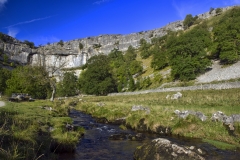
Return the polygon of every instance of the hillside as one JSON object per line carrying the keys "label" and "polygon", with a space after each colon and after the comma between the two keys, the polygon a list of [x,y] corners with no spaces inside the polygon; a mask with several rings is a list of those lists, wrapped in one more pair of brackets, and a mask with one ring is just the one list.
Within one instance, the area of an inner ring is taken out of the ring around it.
{"label": "hillside", "polygon": [[[215,81],[222,81],[240,78],[239,65],[239,27],[238,23],[240,18],[238,6],[223,8],[218,8],[196,16],[186,15],[185,21],[179,21],[171,23],[162,28],[125,35],[102,35],[95,37],[89,37],[65,42],[61,41],[57,43],[36,47],[31,42],[27,41],[22,42],[6,35],[0,34],[0,66],[12,69],[18,65],[24,65],[29,64],[33,66],[39,65],[44,66],[48,69],[54,67],[59,69],[54,74],[61,77],[66,71],[75,71],[78,77],[83,68],[87,73],[89,68],[88,60],[93,62],[98,61],[97,56],[105,55],[111,68],[106,67],[110,73],[109,78],[113,80],[111,92],[120,92],[141,90],[155,88],[162,86],[166,86],[187,85],[197,83],[207,83]],[[103,69],[98,70],[100,65],[93,66],[99,74]],[[85,85],[93,79],[92,78],[81,82]],[[100,77],[101,80],[106,77]],[[102,61],[98,62],[102,65]],[[96,80],[96,84],[100,83]]]}

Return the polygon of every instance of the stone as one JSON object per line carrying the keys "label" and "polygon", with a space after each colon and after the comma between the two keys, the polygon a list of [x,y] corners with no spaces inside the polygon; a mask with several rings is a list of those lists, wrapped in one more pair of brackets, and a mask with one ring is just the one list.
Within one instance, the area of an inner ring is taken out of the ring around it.
{"label": "stone", "polygon": [[176,100],[181,98],[182,97],[182,93],[178,92],[177,93],[172,95],[171,98],[172,100]]}
{"label": "stone", "polygon": [[166,99],[170,99],[170,96],[169,93],[166,97]]}
{"label": "stone", "polygon": [[207,119],[207,117],[202,113],[198,111],[197,112],[188,110],[184,111],[175,110],[174,112],[177,116],[178,114],[178,117],[185,119],[188,115],[193,115],[200,119],[202,120],[200,121],[206,121]]}
{"label": "stone", "polygon": [[223,120],[223,119],[227,117],[223,112],[219,111],[217,111],[217,112],[212,114],[211,120],[214,121],[218,121],[222,122]]}
{"label": "stone", "polygon": [[146,143],[136,149],[134,153],[134,159],[149,160],[153,160],[157,158],[158,159],[189,159],[204,160],[204,154],[200,154],[199,155],[198,150],[195,149],[196,147],[191,148],[193,149],[188,149],[188,147],[183,145],[178,144],[175,142],[173,142],[164,138],[157,138],[148,143]]}
{"label": "stone", "polygon": [[131,111],[140,111],[138,110],[142,111],[146,111],[147,114],[150,114],[150,110],[149,107],[144,107],[140,105],[135,106],[137,105],[135,105],[133,106],[132,107]]}
{"label": "stone", "polygon": [[109,139],[112,140],[123,140],[127,138],[126,134],[122,133],[118,134],[116,134],[110,135]]}

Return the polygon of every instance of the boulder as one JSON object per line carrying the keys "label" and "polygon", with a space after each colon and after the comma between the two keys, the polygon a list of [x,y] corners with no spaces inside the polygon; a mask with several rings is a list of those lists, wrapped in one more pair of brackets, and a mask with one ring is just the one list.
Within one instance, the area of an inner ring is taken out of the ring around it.
{"label": "boulder", "polygon": [[142,141],[146,138],[144,134],[142,133],[137,133],[136,135],[132,135],[130,134],[127,136],[129,140],[134,141]]}
{"label": "boulder", "polygon": [[140,105],[136,105],[132,106],[131,112],[132,111],[140,111],[138,110],[142,111],[146,111],[147,114],[150,114],[150,110],[149,107],[145,107]]}
{"label": "boulder", "polygon": [[176,100],[181,98],[182,97],[182,93],[178,92],[177,93],[172,95],[171,98],[172,100]]}
{"label": "boulder", "polygon": [[205,152],[201,149],[193,146],[190,147],[171,142],[172,141],[162,138],[157,138],[159,139],[155,139],[148,143],[146,143],[136,149],[134,153],[134,159],[137,160],[154,160],[165,159],[169,160],[178,159],[189,159],[204,160],[205,158],[203,157]]}
{"label": "boulder", "polygon": [[126,134],[122,133],[118,134],[116,134],[110,135],[109,139],[112,140],[123,140],[127,138]]}
{"label": "boulder", "polygon": [[178,114],[178,117],[185,119],[188,115],[193,115],[202,120],[202,121],[206,121],[207,119],[207,118],[202,112],[196,111],[198,112],[188,110],[184,111],[175,110],[174,112],[177,116]]}
{"label": "boulder", "polygon": [[223,112],[219,111],[217,111],[217,112],[213,114],[211,118],[213,122],[214,121],[219,121],[223,123],[223,125],[225,125],[230,134],[233,134],[234,130],[235,130],[234,125],[235,122],[240,122],[240,115],[238,114],[234,114],[230,116],[225,115]]}
{"label": "boulder", "polygon": [[220,111],[217,111],[217,112],[212,114],[211,120],[217,122],[217,121],[224,122],[222,121],[228,117],[222,112]]}

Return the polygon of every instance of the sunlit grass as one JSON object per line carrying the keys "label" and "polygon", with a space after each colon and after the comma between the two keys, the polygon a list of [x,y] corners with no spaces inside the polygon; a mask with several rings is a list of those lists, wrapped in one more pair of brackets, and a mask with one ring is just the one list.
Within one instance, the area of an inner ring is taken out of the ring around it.
{"label": "sunlit grass", "polygon": [[[65,126],[72,123],[72,119],[68,115],[70,102],[66,101],[58,101],[52,102],[43,100],[39,100],[34,102],[24,102],[18,103],[10,102],[6,102],[6,106],[0,108],[0,134],[1,138],[0,147],[0,159],[34,159],[39,158],[45,154],[47,154],[50,159],[56,159],[56,157],[50,153],[50,149],[56,150],[53,144],[60,144],[66,150],[72,151],[75,147],[84,131],[82,128],[77,128],[73,131],[68,131]],[[49,129],[52,128],[52,131]],[[51,149],[50,146],[53,146]]]}
{"label": "sunlit grass", "polygon": [[[236,122],[234,134],[237,136],[231,136],[224,125],[220,122],[212,122],[210,118],[214,112],[220,111],[229,116],[233,114],[240,114],[240,89],[230,89],[228,90],[208,90],[186,91],[182,91],[183,97],[178,100],[174,100],[166,99],[167,94],[171,95],[177,92],[152,93],[135,95],[105,96],[100,97],[94,96],[88,97],[84,97],[82,102],[77,105],[76,109],[84,111],[96,117],[104,117],[111,121],[118,118],[125,117],[126,119],[126,125],[130,125],[133,128],[137,129],[140,119],[150,131],[156,132],[159,127],[171,128],[172,134],[187,137],[207,139],[218,141],[234,145],[239,147],[240,137],[240,124]],[[181,111],[186,110],[199,111],[207,116],[207,121],[203,122],[199,119],[193,116],[189,116],[185,119],[179,119],[174,112],[176,109]],[[150,113],[143,111],[131,111],[132,105],[140,105],[150,109]],[[99,103],[104,104],[103,106],[99,106]]]}

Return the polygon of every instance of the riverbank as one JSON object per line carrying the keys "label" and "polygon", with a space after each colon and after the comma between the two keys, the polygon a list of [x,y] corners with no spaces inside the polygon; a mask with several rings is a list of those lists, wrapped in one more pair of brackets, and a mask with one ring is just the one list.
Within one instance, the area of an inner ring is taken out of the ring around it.
{"label": "riverbank", "polygon": [[[122,123],[121,128],[129,127],[142,132],[150,132],[167,135],[175,135],[181,137],[199,138],[222,149],[235,149],[239,147],[240,137],[240,126],[239,122],[234,122],[234,130],[230,130],[220,121],[213,122],[211,118],[213,114],[219,111],[229,116],[231,115],[240,113],[240,105],[239,101],[240,93],[240,89],[229,89],[227,90],[208,90],[186,91],[182,91],[182,97],[176,100],[166,99],[167,95],[171,95],[177,92],[152,93],[135,95],[124,95],[100,97],[90,96],[92,97],[83,97],[77,106],[76,109],[83,111],[106,122]],[[199,118],[191,114],[182,119],[180,116],[175,113],[176,110],[183,111],[187,110],[196,113],[202,113],[207,119],[203,121]],[[133,109],[134,105],[136,109]]]}
{"label": "riverbank", "polygon": [[41,100],[38,100],[34,102],[22,102],[18,103],[10,102],[6,102],[6,106],[0,108],[0,136],[1,140],[0,145],[0,159],[57,159],[57,153],[68,152],[73,152],[79,142],[80,138],[84,132],[83,128],[79,127],[71,127],[72,119],[68,115],[69,110],[71,105],[69,101],[57,101],[53,102]]}

